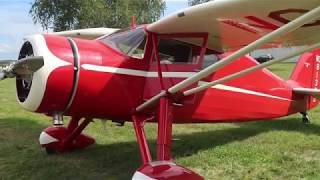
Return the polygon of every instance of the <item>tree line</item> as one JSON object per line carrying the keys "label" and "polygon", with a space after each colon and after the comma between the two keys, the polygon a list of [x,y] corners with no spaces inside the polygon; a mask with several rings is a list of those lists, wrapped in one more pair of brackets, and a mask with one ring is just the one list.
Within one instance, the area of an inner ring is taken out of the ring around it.
{"label": "tree line", "polygon": [[[163,14],[166,7],[166,4],[164,0],[35,0],[32,4],[29,14],[32,16],[34,23],[40,23],[44,29],[51,29],[56,32],[57,31],[98,27],[121,28],[130,26],[131,22],[131,16],[134,15],[136,19],[136,24],[147,24],[158,20]],[[187,0],[190,6],[209,1],[210,0]]]}

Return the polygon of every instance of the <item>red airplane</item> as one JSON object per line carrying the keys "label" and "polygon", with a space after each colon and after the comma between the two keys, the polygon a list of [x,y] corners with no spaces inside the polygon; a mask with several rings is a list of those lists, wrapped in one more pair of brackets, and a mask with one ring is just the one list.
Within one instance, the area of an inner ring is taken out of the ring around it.
{"label": "red airplane", "polygon": [[[53,117],[53,126],[46,129],[40,135],[40,143],[49,153],[56,152],[62,153],[67,151],[84,148],[94,143],[94,139],[81,133],[93,118],[109,119],[122,125],[126,122],[133,122],[143,164],[135,173],[132,179],[203,179],[200,175],[174,163],[171,154],[172,123],[201,123],[240,122],[272,119],[298,113],[302,113],[304,122],[309,122],[307,111],[317,106],[320,95],[319,85],[320,57],[320,35],[319,31],[320,4],[318,0],[301,1],[297,0],[274,2],[270,0],[216,0],[189,8],[162,19],[154,23],[121,30],[104,28],[72,31],[30,36],[26,38],[19,55],[19,60],[2,65],[1,79],[16,77],[17,98],[20,105],[28,111],[45,114]],[[260,64],[246,54],[258,48],[295,46],[306,45],[299,50],[280,58]],[[285,81],[264,68],[303,53],[289,81]],[[158,123],[157,152],[156,160],[152,160],[143,127],[146,122]],[[63,127],[63,116],[70,116],[71,119],[67,127]]]}

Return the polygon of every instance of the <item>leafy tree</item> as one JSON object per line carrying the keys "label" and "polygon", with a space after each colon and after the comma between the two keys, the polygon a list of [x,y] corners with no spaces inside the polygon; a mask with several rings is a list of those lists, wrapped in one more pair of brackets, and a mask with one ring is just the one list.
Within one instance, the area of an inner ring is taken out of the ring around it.
{"label": "leafy tree", "polygon": [[165,2],[162,0],[35,0],[29,12],[35,23],[40,23],[44,29],[52,29],[55,31],[60,31],[65,30],[98,27],[123,28],[131,25],[131,16],[135,15],[137,24],[151,23],[159,19],[165,8]]}
{"label": "leafy tree", "polygon": [[188,0],[188,4],[191,6],[192,6],[203,3],[210,1],[211,0]]}

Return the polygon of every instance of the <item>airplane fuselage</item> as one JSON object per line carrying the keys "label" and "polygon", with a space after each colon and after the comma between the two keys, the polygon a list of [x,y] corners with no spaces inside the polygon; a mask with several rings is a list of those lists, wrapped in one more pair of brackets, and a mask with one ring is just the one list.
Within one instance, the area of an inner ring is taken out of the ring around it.
{"label": "airplane fuselage", "polygon": [[[157,68],[152,56],[152,45],[149,34],[147,37],[144,58],[138,58],[129,56],[98,40],[81,40],[49,35],[38,35],[30,38],[35,54],[45,56],[45,64],[43,69],[35,73],[29,94],[19,103],[28,110],[47,114],[60,113],[71,116],[110,119],[118,121],[130,121],[132,113],[137,106],[161,91]],[[186,97],[173,108],[174,123],[200,123],[233,122],[270,119],[289,115],[294,113],[306,111],[314,106],[309,103],[310,99],[293,93],[292,88],[299,86],[289,81],[284,81],[266,69],[263,69],[210,88],[195,95],[191,95]],[[169,87],[196,73],[202,66],[202,62],[193,65],[175,64],[161,64],[164,86]],[[214,73],[193,86],[208,82],[256,65],[258,64],[252,57],[245,56]],[[41,46],[40,51],[36,48]]]}

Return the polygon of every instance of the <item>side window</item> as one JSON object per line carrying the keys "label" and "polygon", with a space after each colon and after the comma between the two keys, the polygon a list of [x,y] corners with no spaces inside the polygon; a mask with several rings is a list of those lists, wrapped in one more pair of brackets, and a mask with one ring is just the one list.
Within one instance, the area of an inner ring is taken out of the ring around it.
{"label": "side window", "polygon": [[197,48],[187,43],[172,39],[160,39],[159,41],[158,48],[160,59],[161,64],[196,64],[197,62],[197,56],[199,56],[199,48]]}
{"label": "side window", "polygon": [[215,63],[219,60],[219,56],[215,54],[206,54],[204,57],[203,62],[202,69],[204,69],[211,65]]}

